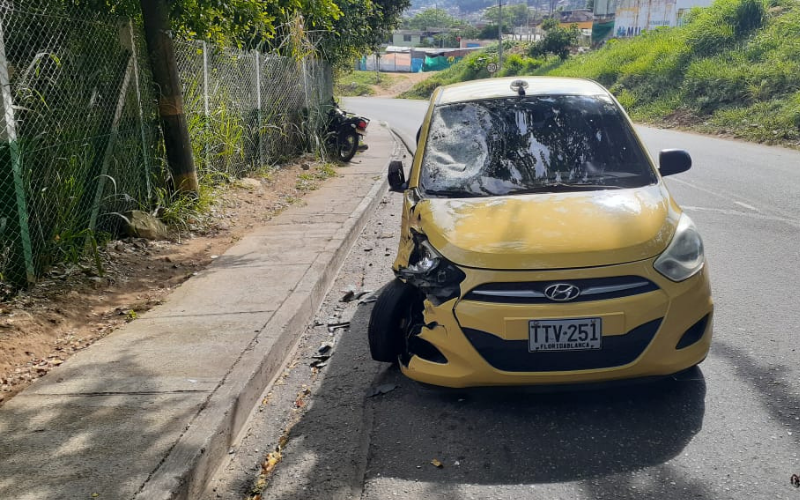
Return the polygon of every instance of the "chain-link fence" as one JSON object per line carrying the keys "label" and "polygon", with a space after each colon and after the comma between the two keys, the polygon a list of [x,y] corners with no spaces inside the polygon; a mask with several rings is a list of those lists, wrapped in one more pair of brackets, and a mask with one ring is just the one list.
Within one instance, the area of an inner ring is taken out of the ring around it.
{"label": "chain-link fence", "polygon": [[[150,208],[155,189],[163,188],[165,159],[158,126],[156,100],[139,24],[104,16],[54,0],[27,0],[14,3],[0,0],[0,84],[2,111],[0,146],[0,283],[20,285],[30,283],[56,261],[77,260],[94,242],[97,231],[114,232],[123,219],[118,215],[133,208]],[[317,122],[322,102],[329,102],[332,91],[330,72],[324,64],[280,58],[274,55],[213,48],[200,42],[175,42],[195,160],[203,175],[235,176],[295,155],[308,146],[309,123]]]}

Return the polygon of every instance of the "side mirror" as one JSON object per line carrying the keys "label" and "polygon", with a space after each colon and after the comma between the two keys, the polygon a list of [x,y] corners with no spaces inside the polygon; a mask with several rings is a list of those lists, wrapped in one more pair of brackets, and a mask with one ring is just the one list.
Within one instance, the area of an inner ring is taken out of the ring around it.
{"label": "side mirror", "polygon": [[388,181],[391,191],[398,192],[402,192],[407,189],[408,185],[405,179],[403,165],[402,161],[394,160],[389,163],[388,170]]}
{"label": "side mirror", "polygon": [[692,160],[690,155],[686,150],[671,149],[663,150],[659,153],[659,171],[662,176],[672,175],[684,172],[690,169],[692,165]]}

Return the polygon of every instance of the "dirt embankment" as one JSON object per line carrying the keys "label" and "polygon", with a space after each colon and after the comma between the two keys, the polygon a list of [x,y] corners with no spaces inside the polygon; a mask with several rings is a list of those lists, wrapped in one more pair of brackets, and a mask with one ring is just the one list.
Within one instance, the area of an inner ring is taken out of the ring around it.
{"label": "dirt embankment", "polygon": [[388,88],[382,88],[378,85],[373,86],[376,97],[396,97],[400,94],[408,90],[418,83],[425,80],[435,73],[430,72],[419,72],[415,73],[382,73],[389,76],[393,79],[391,86]]}

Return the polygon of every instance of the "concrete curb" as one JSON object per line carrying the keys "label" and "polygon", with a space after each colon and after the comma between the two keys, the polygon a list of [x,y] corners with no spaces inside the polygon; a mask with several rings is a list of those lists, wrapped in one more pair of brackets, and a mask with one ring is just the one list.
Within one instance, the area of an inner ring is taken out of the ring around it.
{"label": "concrete curb", "polygon": [[[227,457],[229,448],[243,429],[259,398],[280,372],[307,325],[311,322],[346,258],[367,222],[388,189],[387,179],[383,176],[374,185],[345,223],[342,233],[344,238],[331,241],[326,251],[320,254],[297,286],[242,354],[164,460],[136,495],[136,499],[188,499],[200,496],[217,469]],[[281,330],[274,342],[261,342],[267,330]]]}

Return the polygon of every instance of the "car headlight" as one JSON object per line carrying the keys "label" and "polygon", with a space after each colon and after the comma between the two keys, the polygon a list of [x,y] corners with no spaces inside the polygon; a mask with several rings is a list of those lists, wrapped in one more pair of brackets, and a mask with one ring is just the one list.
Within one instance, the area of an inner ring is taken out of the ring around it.
{"label": "car headlight", "polygon": [[437,267],[441,261],[441,257],[426,239],[418,244],[418,255],[419,259],[416,263],[409,265],[406,269],[410,272],[416,274],[424,274],[428,273]]}
{"label": "car headlight", "polygon": [[438,305],[459,295],[460,291],[460,284],[466,277],[465,273],[441,255],[427,240],[424,235],[418,233],[414,235],[415,249],[412,255],[413,259],[408,266],[397,271],[397,275],[405,281],[421,290],[434,305]]}
{"label": "car headlight", "polygon": [[654,266],[657,271],[674,282],[681,282],[695,275],[702,269],[705,262],[703,243],[700,235],[691,219],[687,215],[682,214],[674,236],[668,247],[655,261]]}

